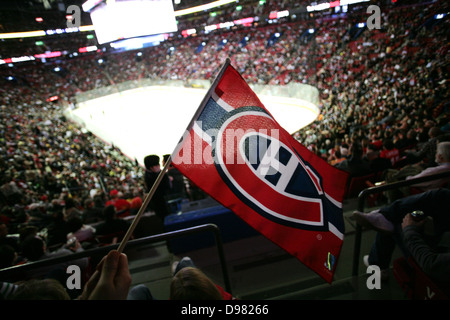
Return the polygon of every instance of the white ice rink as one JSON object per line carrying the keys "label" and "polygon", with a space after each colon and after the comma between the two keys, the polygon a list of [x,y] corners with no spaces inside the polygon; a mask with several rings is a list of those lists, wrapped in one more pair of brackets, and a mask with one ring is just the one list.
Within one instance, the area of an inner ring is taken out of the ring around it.
{"label": "white ice rink", "polygon": [[[132,159],[137,159],[142,165],[144,157],[150,154],[171,154],[185,131],[192,117],[199,106],[207,90],[178,87],[152,86],[151,87],[139,88],[91,100],[78,104],[76,109],[71,111],[74,120],[82,121],[86,129],[90,131],[108,143],[114,144],[126,155]],[[318,114],[318,108],[302,107],[296,99],[265,96],[258,96],[274,117],[288,132],[292,133],[314,121]]]}

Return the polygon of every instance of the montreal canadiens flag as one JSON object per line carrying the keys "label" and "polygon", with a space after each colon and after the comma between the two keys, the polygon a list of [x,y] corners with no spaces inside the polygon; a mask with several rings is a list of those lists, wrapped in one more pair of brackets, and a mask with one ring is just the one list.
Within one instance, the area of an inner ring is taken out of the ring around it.
{"label": "montreal canadiens flag", "polygon": [[211,87],[172,156],[172,164],[199,187],[223,205],[232,211],[264,236],[298,259],[331,284],[344,237],[344,225],[342,211],[342,203],[348,174],[333,167],[303,146],[278,124],[238,72],[229,63],[229,58]]}

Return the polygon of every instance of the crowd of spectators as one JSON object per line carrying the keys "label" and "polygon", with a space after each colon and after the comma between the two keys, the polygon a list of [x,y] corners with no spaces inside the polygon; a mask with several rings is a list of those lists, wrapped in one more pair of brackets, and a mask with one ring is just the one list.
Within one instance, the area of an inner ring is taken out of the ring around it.
{"label": "crowd of spectators", "polygon": [[[51,247],[64,245],[68,239],[68,234],[85,234],[83,224],[90,224],[103,221],[105,208],[119,196],[129,204],[127,209],[131,211],[133,199],[142,197],[141,181],[143,169],[120,153],[114,146],[106,144],[98,138],[67,121],[61,113],[57,104],[37,103],[30,98],[33,104],[4,104],[1,111],[2,122],[1,159],[2,174],[1,178],[1,222],[7,226],[9,233],[20,234],[29,227],[45,238],[47,246]],[[130,211],[118,211],[124,218]]]}
{"label": "crowd of spectators", "polygon": [[[321,90],[323,106],[322,112],[324,120],[314,123],[309,130],[305,130],[299,134],[300,139],[309,143],[314,143],[314,150],[325,157],[329,157],[328,151],[334,144],[326,144],[327,139],[335,140],[339,139],[349,145],[356,136],[360,142],[367,140],[372,144],[377,140],[376,148],[380,149],[383,142],[389,139],[396,142],[400,135],[404,138],[408,136],[413,138],[416,144],[426,142],[429,126],[443,127],[448,121],[448,102],[447,77],[448,47],[445,42],[445,24],[437,25],[433,28],[427,28],[423,25],[435,12],[429,8],[420,6],[415,8],[406,8],[383,14],[381,31],[373,30],[362,33],[358,40],[349,42],[347,49],[323,60],[319,69],[317,87]],[[416,146],[412,145],[407,146],[403,145],[401,149]],[[331,46],[338,46],[337,42]]]}
{"label": "crowd of spectators", "polygon": [[[447,40],[448,18],[429,25],[425,24],[444,8],[444,1],[383,12],[381,30],[364,29],[355,39],[350,32],[355,25],[346,18],[324,18],[313,21],[295,22],[246,28],[233,32],[220,32],[194,37],[171,39],[157,46],[141,50],[142,56],[137,60],[136,51],[109,54],[103,52],[42,64],[37,62],[11,68],[4,66],[0,69],[3,82],[0,88],[0,166],[2,170],[0,181],[2,199],[0,221],[8,233],[40,235],[49,247],[57,251],[67,245],[66,241],[73,235],[80,242],[93,237],[107,220],[125,218],[134,209],[130,203],[141,203],[144,192],[144,169],[112,145],[107,144],[63,116],[63,109],[76,101],[77,94],[127,81],[145,78],[169,80],[213,79],[226,57],[230,57],[233,64],[249,83],[283,85],[293,82],[312,84],[320,90],[320,115],[316,121],[295,133],[294,137],[331,164],[349,171],[355,176],[414,163],[427,167],[434,158],[430,156],[410,157],[408,151],[419,151],[432,137],[428,136],[430,129],[437,130],[440,141],[447,139],[445,134],[449,132],[448,87],[448,45]],[[2,267],[33,260],[25,256],[18,244],[13,246],[16,256],[7,263],[2,260]],[[130,210],[114,207],[117,197],[130,204]],[[312,25],[315,31],[313,37],[308,31]],[[54,102],[46,101],[51,96],[58,97]],[[10,253],[5,253],[2,246],[2,259]],[[13,71],[15,79],[7,79]],[[97,223],[97,230],[90,226]],[[375,162],[381,158],[387,161]]]}

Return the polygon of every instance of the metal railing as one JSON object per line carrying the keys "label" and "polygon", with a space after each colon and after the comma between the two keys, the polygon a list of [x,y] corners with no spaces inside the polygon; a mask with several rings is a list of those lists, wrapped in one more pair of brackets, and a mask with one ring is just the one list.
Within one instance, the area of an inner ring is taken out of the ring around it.
{"label": "metal railing", "polygon": [[[204,232],[213,232],[220,261],[225,288],[228,293],[232,294],[228,271],[224,253],[222,240],[219,228],[214,224],[205,224],[188,228],[168,232],[132,240],[127,242],[126,249],[132,248],[151,243],[160,242]],[[42,267],[46,267],[83,258],[97,256],[104,256],[110,251],[119,247],[120,243],[119,243],[101,247],[95,248],[71,254],[53,258],[41,260],[7,268],[0,270],[0,281],[8,281],[8,278],[19,275],[23,272],[32,271]]]}
{"label": "metal railing", "polygon": [[[445,172],[437,174],[423,177],[396,182],[368,188],[361,191],[358,197],[358,202],[357,211],[364,212],[365,201],[368,196],[374,194],[379,193],[385,191],[397,189],[403,187],[412,186],[419,183],[431,181],[448,177],[450,177],[450,171]],[[362,234],[362,227],[356,222],[355,237],[353,257],[353,266],[352,275],[357,277],[358,273],[359,263],[361,244]]]}

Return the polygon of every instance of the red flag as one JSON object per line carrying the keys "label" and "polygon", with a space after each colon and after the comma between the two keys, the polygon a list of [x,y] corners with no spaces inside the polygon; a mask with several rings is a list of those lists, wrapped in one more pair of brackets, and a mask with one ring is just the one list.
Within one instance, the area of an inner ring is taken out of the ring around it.
{"label": "red flag", "polygon": [[172,163],[188,178],[212,197],[232,211],[267,238],[294,256],[331,284],[344,237],[344,225],[342,213],[342,203],[348,174],[333,167],[325,161],[311,152],[297,141],[278,124],[238,72],[227,63],[204,99],[190,126],[180,142],[172,157]]}

